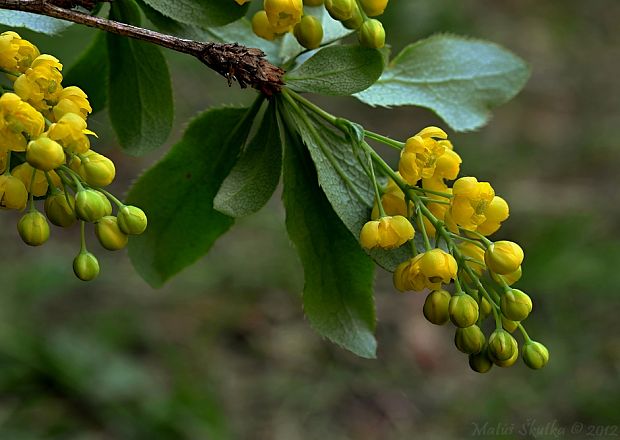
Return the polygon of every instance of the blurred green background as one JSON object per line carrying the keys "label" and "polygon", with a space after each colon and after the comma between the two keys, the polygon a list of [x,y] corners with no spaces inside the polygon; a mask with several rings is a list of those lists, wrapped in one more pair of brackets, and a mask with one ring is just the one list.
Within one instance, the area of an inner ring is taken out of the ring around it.
{"label": "blurred green background", "polygon": [[[16,236],[16,213],[2,212],[0,224],[0,439],[254,439],[263,440],[332,439],[336,440],[490,438],[593,438],[620,435],[620,333],[618,329],[620,269],[618,166],[620,162],[620,32],[620,3],[616,0],[503,1],[393,0],[384,18],[394,50],[438,31],[489,39],[510,48],[531,64],[533,74],[525,90],[513,101],[495,111],[492,123],[477,132],[450,135],[464,161],[462,173],[488,180],[511,205],[511,217],[496,237],[517,240],[527,252],[521,288],[534,296],[535,311],[527,324],[531,336],[549,346],[552,360],[544,371],[532,372],[522,364],[480,375],[469,370],[466,357],[453,348],[453,329],[427,324],[420,311],[425,295],[395,293],[389,274],[379,271],[376,282],[379,352],[377,360],[361,360],[319,338],[304,320],[300,303],[303,276],[298,259],[286,236],[279,196],[254,217],[239,222],[207,256],[159,290],[151,290],[133,271],[126,254],[105,252],[90,240],[102,264],[102,277],[88,284],[75,280],[70,265],[79,248],[77,231],[53,231],[54,237],[44,248],[28,249]],[[89,125],[100,135],[94,147],[113,158],[120,173],[113,190],[122,195],[133,179],[177,140],[188,119],[209,105],[250,102],[254,93],[223,87],[224,81],[189,57],[167,52],[173,76],[177,114],[175,133],[163,150],[141,159],[120,154],[105,114],[94,115]],[[444,124],[423,109],[371,109],[349,98],[316,100],[331,111],[362,123],[368,128],[403,140],[427,124]],[[55,38],[21,32],[69,66],[95,32],[75,27]]]}

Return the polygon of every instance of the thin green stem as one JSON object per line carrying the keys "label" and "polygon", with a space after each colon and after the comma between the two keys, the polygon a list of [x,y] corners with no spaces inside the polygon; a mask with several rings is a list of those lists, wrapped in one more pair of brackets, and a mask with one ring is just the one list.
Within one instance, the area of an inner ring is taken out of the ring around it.
{"label": "thin green stem", "polygon": [[5,175],[9,175],[10,174],[11,156],[11,151],[9,151],[5,154],[7,154],[6,161],[6,168],[3,174]]}
{"label": "thin green stem", "polygon": [[405,147],[405,143],[398,141],[377,133],[368,130],[364,130],[365,136],[376,141],[383,143],[400,151]]}
{"label": "thin green stem", "polygon": [[106,190],[105,190],[101,188],[97,188],[97,190],[101,192],[118,206],[119,209],[125,206],[123,202],[122,202],[112,194]]}
{"label": "thin green stem", "polygon": [[424,242],[426,250],[426,251],[430,251],[432,249],[430,243],[424,222],[424,221],[420,207],[421,203],[416,203],[416,201],[414,201],[414,203],[416,207],[416,219],[423,237]]}
{"label": "thin green stem", "polygon": [[526,343],[529,342],[531,342],[531,339],[526,331],[524,327],[520,322],[517,327],[518,327],[520,331],[523,336]]}
{"label": "thin green stem", "polygon": [[85,235],[85,221],[80,221],[80,228],[81,244],[80,253],[84,253],[87,252],[86,242]]}
{"label": "thin green stem", "polygon": [[385,217],[386,215],[382,202],[378,184],[376,178],[374,170],[373,163],[371,156],[367,154],[370,170],[371,178],[375,193],[376,201],[379,211],[381,217]]}

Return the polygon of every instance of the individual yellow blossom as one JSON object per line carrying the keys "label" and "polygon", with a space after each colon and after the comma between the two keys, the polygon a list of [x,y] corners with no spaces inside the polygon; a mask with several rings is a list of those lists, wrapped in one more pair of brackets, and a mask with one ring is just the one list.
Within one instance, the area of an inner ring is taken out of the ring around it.
{"label": "individual yellow blossom", "polygon": [[28,191],[21,180],[9,174],[0,175],[0,208],[21,210],[25,208],[28,200]]}
{"label": "individual yellow blossom", "polygon": [[87,124],[78,114],[72,113],[67,113],[57,122],[51,125],[47,133],[49,138],[61,144],[67,152],[76,153],[83,153],[89,150],[91,144],[86,134],[94,135],[94,133],[86,128]]}
{"label": "individual yellow blossom", "polygon": [[400,216],[393,217],[387,216],[373,221],[367,222],[362,229],[360,235],[360,242],[363,248],[371,249],[379,247],[385,249],[393,249],[400,246],[409,240],[413,239],[415,232],[413,227],[407,218]]}
{"label": "individual yellow blossom", "polygon": [[487,249],[484,256],[487,267],[492,271],[499,275],[507,275],[513,273],[519,269],[524,258],[524,253],[521,247],[516,243],[509,241],[502,240],[491,244]]}
{"label": "individual yellow blossom", "polygon": [[15,93],[38,110],[47,112],[50,108],[50,106],[56,104],[59,95],[62,89],[61,83],[62,79],[62,65],[57,58],[50,55],[43,54],[34,59],[31,66],[20,76],[15,80],[14,87]]}
{"label": "individual yellow blossom", "polygon": [[[12,171],[12,175],[20,180],[28,191],[32,193],[36,197],[40,197],[46,195],[48,191],[48,181],[43,171],[37,170],[33,180],[32,180],[34,169],[27,161],[15,167]],[[48,176],[55,187],[59,187],[61,183],[60,177],[53,171],[48,171]]]}
{"label": "individual yellow blossom", "polygon": [[457,180],[453,186],[453,197],[451,201],[450,212],[452,218],[459,227],[468,230],[475,231],[479,225],[486,221],[486,212],[495,195],[494,191],[490,184],[486,182],[478,182],[476,178],[472,177],[464,177]]}
{"label": "individual yellow blossom", "polygon": [[88,101],[88,97],[84,91],[78,87],[74,86],[63,88],[58,97],[58,103],[53,108],[53,113],[55,121],[59,121],[66,113],[73,113],[81,116],[85,121],[92,110],[92,108]]}
{"label": "individual yellow blossom", "polygon": [[269,22],[276,33],[289,32],[301,19],[303,10],[303,5],[302,0],[264,0],[264,9]]}
{"label": "individual yellow blossom", "polygon": [[486,220],[478,226],[477,231],[478,232],[486,236],[490,235],[497,231],[500,227],[502,222],[506,220],[509,216],[509,207],[506,201],[499,196],[495,196],[487,208],[485,214]]}
{"label": "individual yellow blossom", "polygon": [[446,145],[436,139],[444,140],[448,137],[444,131],[436,127],[427,127],[414,136],[408,139],[401,153],[401,157],[399,163],[399,171],[402,176],[409,184],[414,185],[421,179],[426,179],[430,178],[434,175],[438,157],[443,155],[446,149]]}
{"label": "individual yellow blossom", "polygon": [[25,102],[17,95],[13,93],[4,93],[0,98],[0,136],[1,142],[0,149],[16,151],[25,151],[28,139],[37,137],[43,132],[45,125],[43,116],[29,104]]}
{"label": "individual yellow blossom", "polygon": [[417,255],[411,259],[399,265],[394,273],[394,283],[396,288],[401,291],[420,291],[426,288],[433,290],[441,289],[441,285],[448,283],[457,276],[458,267],[456,261],[453,256],[440,249],[434,249]]}
{"label": "individual yellow blossom", "polygon": [[38,169],[44,171],[50,171],[57,168],[66,162],[66,158],[65,153],[61,145],[54,141],[46,137],[39,137],[28,144],[26,155],[26,160],[29,164]]}
{"label": "individual yellow blossom", "polygon": [[16,33],[12,31],[8,31],[0,34],[0,68],[10,72],[23,73],[29,68],[35,58],[40,54],[36,46],[23,39]]}

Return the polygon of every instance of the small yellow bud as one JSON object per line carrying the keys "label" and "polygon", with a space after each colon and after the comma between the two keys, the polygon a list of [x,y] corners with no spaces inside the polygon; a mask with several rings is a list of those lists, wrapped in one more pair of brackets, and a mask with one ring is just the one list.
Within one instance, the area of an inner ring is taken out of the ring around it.
{"label": "small yellow bud", "polygon": [[516,346],[516,342],[515,340],[514,351],[512,355],[509,359],[505,360],[503,360],[493,359],[493,361],[496,365],[500,367],[505,368],[509,367],[515,364],[518,358],[519,352],[517,344]]}
{"label": "small yellow bud", "polygon": [[102,246],[106,249],[112,251],[123,249],[128,244],[128,236],[119,229],[117,221],[117,218],[113,216],[105,216],[98,221],[95,226],[95,233]]}
{"label": "small yellow bud", "polygon": [[266,12],[263,10],[259,10],[261,11],[256,12],[251,21],[252,25],[253,32],[258,36],[266,40],[271,41],[278,37],[278,34],[271,25],[268,20]]}
{"label": "small yellow bud", "polygon": [[468,327],[456,329],[454,342],[458,350],[466,354],[476,354],[481,352],[484,347],[485,341],[485,337],[481,329],[476,324]]}
{"label": "small yellow bud", "polygon": [[325,7],[332,18],[339,21],[344,21],[349,19],[353,16],[354,6],[355,0],[325,0]]}
{"label": "small yellow bud", "polygon": [[498,275],[491,271],[491,276],[496,282],[501,283],[501,281],[505,282],[506,284],[510,286],[517,282],[522,276],[522,270],[520,265],[517,270],[509,274],[505,275]]}
{"label": "small yellow bud", "polygon": [[518,328],[519,322],[517,321],[510,320],[503,316],[501,318],[503,328],[510,333],[512,333]]}
{"label": "small yellow bud", "polygon": [[518,357],[518,346],[516,341],[512,335],[503,329],[497,329],[490,335],[488,344],[489,348],[489,356],[495,361],[508,361],[514,356],[516,351]]}
{"label": "small yellow bud", "polygon": [[450,318],[454,325],[461,328],[469,327],[473,325],[477,322],[479,315],[479,306],[475,299],[465,293],[460,295],[456,295],[451,298],[449,305],[449,312]]}
{"label": "small yellow bud", "polygon": [[145,213],[140,208],[133,206],[124,206],[119,209],[117,216],[118,226],[123,233],[130,235],[139,235],[143,233],[147,226],[147,218]]}
{"label": "small yellow bud", "polygon": [[73,262],[73,269],[75,274],[80,280],[85,281],[90,281],[96,278],[99,274],[100,270],[98,260],[91,252],[81,251],[75,258]]}
{"label": "small yellow bud", "polygon": [[28,200],[28,192],[25,186],[21,180],[11,175],[5,174],[0,176],[0,207],[3,208],[21,210],[25,208]]}
{"label": "small yellow bud", "polygon": [[98,187],[104,187],[112,183],[115,177],[115,167],[113,162],[108,158],[91,150],[80,156],[80,166],[79,164],[78,172],[88,185]]}
{"label": "small yellow bud", "polygon": [[488,348],[485,343],[485,346],[479,353],[470,355],[469,358],[469,364],[471,369],[476,372],[481,373],[489,372],[493,365],[493,361],[489,358],[488,353]]}
{"label": "small yellow bud", "polygon": [[375,19],[370,19],[365,21],[359,29],[358,33],[358,37],[360,44],[366,47],[378,49],[385,47],[385,31],[381,22]]}
{"label": "small yellow bud", "polygon": [[25,243],[30,246],[39,246],[45,243],[49,239],[50,233],[49,225],[44,215],[37,211],[31,211],[24,215],[19,221],[17,227],[20,236]]}
{"label": "small yellow bud", "polygon": [[547,348],[543,344],[530,340],[524,344],[523,348],[523,352],[522,356],[524,361],[527,366],[533,369],[539,369],[544,367],[548,363],[549,359],[549,353]]}
{"label": "small yellow bud", "polygon": [[492,271],[500,275],[505,275],[510,274],[518,270],[524,258],[524,254],[522,248],[516,243],[509,241],[497,241],[489,246],[485,253],[485,261],[488,268]]}
{"label": "small yellow bud", "polygon": [[365,13],[370,17],[378,16],[382,14],[386,8],[389,0],[359,0]]}
{"label": "small yellow bud", "polygon": [[436,325],[442,325],[449,321],[449,311],[448,309],[451,298],[451,294],[445,290],[437,290],[430,293],[429,294],[426,299],[423,308],[423,314],[428,321]]}
{"label": "small yellow bud", "polygon": [[507,318],[514,321],[522,321],[528,317],[532,310],[532,302],[530,297],[519,289],[511,289],[501,295],[500,308],[503,315]]}
{"label": "small yellow bud", "polygon": [[98,191],[90,189],[79,190],[76,195],[75,200],[75,205],[77,217],[82,220],[93,223],[105,216],[110,214],[112,209],[109,201],[103,194]]}
{"label": "small yellow bud", "polygon": [[360,236],[360,242],[363,248],[372,249],[378,247],[385,249],[393,249],[400,246],[409,240],[413,239],[415,232],[409,220],[402,216],[387,216],[374,221],[367,222],[362,229]]}
{"label": "small yellow bud", "polygon": [[71,227],[77,220],[75,213],[75,200],[71,197],[67,197],[66,193],[62,192],[57,192],[46,198],[44,205],[45,213],[52,224],[61,227]]}
{"label": "small yellow bud", "polygon": [[353,6],[353,11],[351,16],[352,17],[348,19],[341,22],[343,26],[348,29],[355,29],[355,30],[360,28],[364,22],[364,18],[356,2]]}
{"label": "small yellow bud", "polygon": [[26,159],[29,164],[35,168],[44,171],[50,171],[57,168],[61,165],[65,163],[65,154],[62,146],[58,143],[46,137],[39,137],[39,138],[28,143],[26,155]]}
{"label": "small yellow bud", "polygon": [[323,29],[320,21],[316,17],[309,15],[305,15],[301,20],[294,28],[294,34],[299,44],[308,49],[314,49],[320,46],[323,36]]}

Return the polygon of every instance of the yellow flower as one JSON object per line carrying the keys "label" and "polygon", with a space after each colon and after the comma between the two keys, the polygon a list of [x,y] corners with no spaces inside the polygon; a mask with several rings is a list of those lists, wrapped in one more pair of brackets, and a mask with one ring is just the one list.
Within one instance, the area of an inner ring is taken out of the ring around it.
{"label": "yellow flower", "polygon": [[55,105],[62,88],[61,84],[62,78],[61,70],[62,66],[57,58],[44,54],[37,57],[32,63],[31,67],[15,80],[14,87],[15,93],[38,110],[43,111],[48,111],[51,105]]}
{"label": "yellow flower", "polygon": [[86,128],[87,124],[82,117],[74,113],[67,113],[56,123],[51,125],[47,133],[49,138],[56,141],[62,145],[66,151],[76,153],[83,153],[89,150],[90,146],[90,141],[86,135],[90,134],[94,135],[94,133]]}
{"label": "yellow flower", "polygon": [[74,157],[69,166],[80,175],[88,185],[96,187],[103,187],[109,185],[114,180],[115,174],[115,167],[113,162],[108,158],[92,150],[90,150],[82,154]]}
{"label": "yellow flower", "polygon": [[397,289],[401,291],[421,291],[426,288],[433,290],[441,289],[442,283],[449,283],[451,279],[456,278],[458,268],[457,263],[453,256],[440,249],[433,249],[424,253],[420,254],[405,262],[400,264],[394,273],[394,284]]}
{"label": "yellow flower", "polygon": [[269,22],[271,25],[274,31],[278,33],[287,32],[301,20],[303,9],[303,5],[302,0],[264,0],[264,9]]}
{"label": "yellow flower", "polygon": [[430,178],[434,175],[438,157],[443,155],[446,149],[446,144],[436,140],[436,138],[442,140],[448,138],[444,131],[436,127],[427,127],[414,136],[407,140],[404,148],[401,153],[401,157],[399,163],[399,170],[402,176],[409,184],[414,185],[421,179],[426,179]]}
{"label": "yellow flower", "polygon": [[499,275],[507,275],[513,273],[519,269],[524,258],[524,253],[521,247],[516,243],[504,240],[502,241],[498,241],[490,245],[486,251],[484,257],[487,267],[492,271]]}
{"label": "yellow flower", "polygon": [[0,175],[0,208],[21,210],[25,208],[28,200],[28,192],[21,180],[9,174]]}
{"label": "yellow flower", "polygon": [[478,232],[486,236],[490,235],[497,231],[500,227],[502,222],[506,220],[509,216],[509,207],[506,201],[498,196],[494,196],[485,213],[486,220],[478,226],[477,231]]}
{"label": "yellow flower", "polygon": [[26,159],[29,164],[38,169],[44,171],[50,171],[57,168],[66,162],[65,153],[61,145],[54,141],[46,137],[39,137],[28,144],[26,155]]}
{"label": "yellow flower", "polygon": [[[12,171],[12,175],[22,182],[27,191],[32,192],[33,196],[38,197],[46,195],[48,190],[48,181],[43,171],[37,170],[33,182],[32,179],[33,173],[35,170],[27,161],[15,167]],[[58,188],[61,184],[61,181],[58,175],[53,171],[49,171],[48,175],[54,186]]]}
{"label": "yellow flower", "polygon": [[386,8],[389,0],[361,0],[361,4],[363,9],[366,14],[370,17],[378,16],[382,14]]}
{"label": "yellow flower", "polygon": [[0,33],[0,68],[8,71],[24,73],[30,66],[35,58],[39,56],[39,52],[37,48],[29,42],[22,39],[17,33],[10,31]]}
{"label": "yellow flower", "polygon": [[53,114],[56,121],[60,120],[66,113],[73,113],[81,116],[85,121],[92,110],[92,108],[88,101],[88,98],[84,91],[78,87],[74,86],[70,86],[62,90],[58,96],[58,103],[53,108]]}
{"label": "yellow flower", "polygon": [[27,138],[36,138],[43,132],[45,125],[43,116],[30,105],[22,100],[19,96],[13,93],[5,93],[0,98],[0,139],[2,139],[2,148],[6,150],[19,151],[26,151]]}
{"label": "yellow flower", "polygon": [[451,201],[450,212],[452,218],[456,224],[464,229],[474,231],[486,220],[486,212],[495,195],[494,191],[490,184],[486,182],[478,182],[476,178],[472,177],[465,177],[457,180],[453,186],[453,197]]}
{"label": "yellow flower", "polygon": [[415,232],[413,227],[407,218],[400,216],[388,217],[383,217],[378,220],[367,222],[362,229],[360,235],[360,242],[363,248],[372,249],[378,247],[385,249],[393,249],[400,246],[409,240],[413,239]]}

